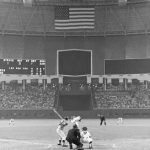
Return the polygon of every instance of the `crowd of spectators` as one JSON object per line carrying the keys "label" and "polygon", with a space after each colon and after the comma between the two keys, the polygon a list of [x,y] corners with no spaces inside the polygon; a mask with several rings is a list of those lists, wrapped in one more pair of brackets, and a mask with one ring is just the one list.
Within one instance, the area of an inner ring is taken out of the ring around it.
{"label": "crowd of spectators", "polygon": [[43,85],[37,85],[27,84],[24,90],[22,87],[23,86],[17,83],[8,83],[10,84],[5,84],[5,88],[0,88],[0,109],[49,109],[53,107],[54,105],[56,90],[55,86],[49,85],[48,85],[44,88],[43,89]]}
{"label": "crowd of spectators", "polygon": [[36,83],[37,84],[27,83],[24,88],[24,85],[13,82],[9,82],[11,83],[5,83],[5,85],[0,84],[0,109],[53,109],[56,98],[58,89],[60,90],[58,91],[65,91],[69,92],[74,91],[74,90],[79,92],[90,91],[92,92],[92,97],[93,95],[97,106],[97,108],[111,108],[116,109],[137,108],[150,108],[150,85],[149,83],[146,87],[144,84],[137,84],[135,85],[131,83],[127,85],[126,89],[125,89],[123,84],[119,84],[118,86],[110,84],[107,84],[107,86],[104,86],[104,84],[70,84],[62,85],[64,84],[59,84],[59,86],[53,83],[44,85]]}
{"label": "crowd of spectators", "polygon": [[132,85],[132,84],[125,90],[121,90],[123,91],[117,90],[119,88],[114,88],[111,86],[112,88],[106,89],[105,92],[98,89],[96,90],[95,91],[94,97],[97,103],[97,107],[100,108],[111,108],[116,109],[140,108],[150,108],[150,88],[148,85],[147,89],[143,84],[136,85]]}

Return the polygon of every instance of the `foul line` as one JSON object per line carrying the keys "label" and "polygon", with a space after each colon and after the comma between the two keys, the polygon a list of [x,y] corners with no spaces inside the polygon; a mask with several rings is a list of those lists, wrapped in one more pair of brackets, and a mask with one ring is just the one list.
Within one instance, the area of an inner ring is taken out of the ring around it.
{"label": "foul line", "polygon": [[21,140],[13,139],[0,139],[0,142],[14,142],[12,143],[16,142],[14,143],[28,144],[41,145],[51,147],[54,145],[47,143],[36,142],[23,140],[19,139]]}

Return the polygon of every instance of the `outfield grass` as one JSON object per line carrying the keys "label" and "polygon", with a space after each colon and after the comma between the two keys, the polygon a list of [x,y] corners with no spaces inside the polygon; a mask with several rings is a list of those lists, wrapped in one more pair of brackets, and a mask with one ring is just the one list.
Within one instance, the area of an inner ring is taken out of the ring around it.
{"label": "outfield grass", "polygon": [[[93,143],[93,149],[98,150],[150,150],[150,119],[125,119],[123,124],[117,125],[116,119],[107,119],[107,126],[99,126],[99,120],[84,120],[84,118],[80,124],[80,127],[87,126],[93,137],[94,142]],[[15,120],[15,126],[9,126],[9,120],[0,120],[0,150],[51,150],[70,149],[68,148],[62,148],[61,146],[57,146],[58,136],[56,133],[56,127],[60,120],[46,120]],[[70,124],[64,129],[65,133],[73,126]],[[85,148],[88,148],[88,145],[84,145]]]}

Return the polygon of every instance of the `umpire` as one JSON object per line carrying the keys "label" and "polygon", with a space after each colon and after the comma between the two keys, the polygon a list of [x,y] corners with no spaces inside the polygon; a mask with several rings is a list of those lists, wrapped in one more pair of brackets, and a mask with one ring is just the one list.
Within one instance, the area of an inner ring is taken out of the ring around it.
{"label": "umpire", "polygon": [[104,122],[105,127],[106,125],[106,119],[104,115],[100,114],[98,114],[98,116],[100,120],[100,127],[103,123]]}
{"label": "umpire", "polygon": [[72,144],[75,144],[76,145],[78,150],[83,150],[82,146],[84,145],[80,142],[81,134],[80,136],[80,132],[76,124],[72,126],[74,127],[73,128],[69,130],[67,135],[66,139],[69,143],[70,149],[74,149],[73,148]]}

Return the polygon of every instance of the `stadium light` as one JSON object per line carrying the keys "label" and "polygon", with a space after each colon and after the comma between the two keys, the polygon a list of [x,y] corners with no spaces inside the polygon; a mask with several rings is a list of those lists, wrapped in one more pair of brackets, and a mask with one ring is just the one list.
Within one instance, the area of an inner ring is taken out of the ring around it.
{"label": "stadium light", "polygon": [[125,6],[127,4],[127,0],[118,0],[118,5],[121,6]]}
{"label": "stadium light", "polygon": [[23,3],[25,7],[32,7],[33,0],[23,0]]}

